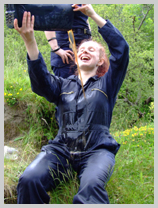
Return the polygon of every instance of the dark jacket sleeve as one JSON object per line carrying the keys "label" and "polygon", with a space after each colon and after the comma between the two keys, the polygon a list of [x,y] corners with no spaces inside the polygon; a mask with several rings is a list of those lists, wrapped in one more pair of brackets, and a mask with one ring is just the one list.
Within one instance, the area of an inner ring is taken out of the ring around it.
{"label": "dark jacket sleeve", "polygon": [[61,89],[61,79],[51,74],[50,73],[47,69],[46,65],[42,56],[40,52],[39,51],[38,59],[33,61],[29,59],[28,53],[27,56],[27,60],[29,77],[30,77],[32,91],[39,95],[44,97],[50,102],[57,104],[59,97]]}
{"label": "dark jacket sleeve", "polygon": [[99,31],[103,38],[106,42],[108,46],[109,50],[111,54],[110,59],[109,57],[110,64],[108,72],[104,75],[104,79],[106,87],[106,92],[107,90],[108,97],[115,99],[118,92],[120,88],[125,77],[129,60],[129,48],[128,44],[122,35],[117,28],[113,26],[111,22],[108,19],[107,22],[102,28],[99,28]]}

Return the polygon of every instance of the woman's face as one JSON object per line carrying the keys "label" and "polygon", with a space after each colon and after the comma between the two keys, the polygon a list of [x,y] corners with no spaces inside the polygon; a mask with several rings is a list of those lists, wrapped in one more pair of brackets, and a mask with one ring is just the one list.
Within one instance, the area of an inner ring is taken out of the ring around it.
{"label": "woman's face", "polygon": [[77,55],[78,59],[78,63],[81,70],[90,71],[97,71],[98,63],[99,65],[100,60],[99,56],[100,56],[99,50],[99,46],[96,42],[90,41],[86,42],[85,42],[81,44],[78,50],[78,54]]}

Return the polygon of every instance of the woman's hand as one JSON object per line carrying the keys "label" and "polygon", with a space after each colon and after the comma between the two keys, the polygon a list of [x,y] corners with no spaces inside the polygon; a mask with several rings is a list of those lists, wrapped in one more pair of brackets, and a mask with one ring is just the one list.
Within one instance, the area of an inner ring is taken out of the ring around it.
{"label": "woman's hand", "polygon": [[31,13],[25,11],[23,15],[22,23],[22,27],[19,27],[18,25],[18,21],[16,18],[14,21],[14,27],[21,36],[24,41],[24,42],[26,46],[26,48],[28,52],[30,59],[33,60],[37,59],[38,57],[39,52],[38,49],[34,35],[34,21],[35,19],[33,15],[31,18]]}
{"label": "woman's hand", "polygon": [[101,28],[106,24],[106,20],[105,20],[96,13],[93,8],[91,4],[82,4],[82,6],[80,6],[77,4],[73,4],[72,7],[74,8],[73,11],[80,11],[84,14],[93,19],[100,28]]}
{"label": "woman's hand", "polygon": [[80,11],[84,14],[90,17],[91,17],[96,14],[96,13],[93,8],[91,4],[82,4],[82,6],[78,6],[78,4],[73,4],[72,7],[74,8],[73,11]]}
{"label": "woman's hand", "polygon": [[15,30],[17,30],[23,39],[25,43],[29,43],[28,44],[32,42],[33,40],[34,42],[34,29],[33,31],[34,25],[34,16],[31,17],[31,13],[30,12],[26,12],[26,10],[23,15],[22,23],[22,27],[19,27],[18,25],[18,21],[16,18],[14,21],[14,26]]}

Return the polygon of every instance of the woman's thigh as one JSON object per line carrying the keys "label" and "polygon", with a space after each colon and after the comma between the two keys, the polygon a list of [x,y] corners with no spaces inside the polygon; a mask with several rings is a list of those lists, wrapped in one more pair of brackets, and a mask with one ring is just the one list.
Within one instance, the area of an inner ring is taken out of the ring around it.
{"label": "woman's thigh", "polygon": [[27,167],[22,175],[22,178],[25,178],[26,181],[34,180],[38,181],[39,180],[42,184],[47,192],[49,190],[52,188],[55,188],[59,183],[59,182],[63,180],[67,180],[67,172],[70,167],[68,163],[68,161],[65,156],[54,150],[53,151],[46,152],[48,151],[43,151],[36,157],[34,161],[32,161],[30,165]]}
{"label": "woman's thigh", "polygon": [[97,149],[99,150],[94,150],[83,160],[80,173],[79,174],[80,184],[81,186],[88,182],[91,183],[101,183],[104,185],[108,182],[112,174],[114,168],[115,160],[115,155],[105,149]]}

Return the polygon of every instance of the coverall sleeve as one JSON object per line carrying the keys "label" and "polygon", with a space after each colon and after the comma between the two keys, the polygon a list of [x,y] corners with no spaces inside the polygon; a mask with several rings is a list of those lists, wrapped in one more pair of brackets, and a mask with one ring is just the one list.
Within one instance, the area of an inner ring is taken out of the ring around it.
{"label": "coverall sleeve", "polygon": [[126,73],[129,60],[129,48],[128,44],[122,35],[117,28],[113,26],[111,22],[108,19],[107,22],[102,28],[99,28],[99,32],[100,32],[103,38],[106,42],[108,46],[109,50],[111,54],[110,59],[109,57],[110,64],[108,72],[104,75],[104,79],[108,96],[109,97],[111,97],[115,99],[118,92],[123,82]]}
{"label": "coverall sleeve", "polygon": [[44,97],[50,102],[52,102],[56,104],[58,103],[58,101],[61,89],[61,83],[62,83],[61,79],[51,74],[47,69],[46,65],[42,56],[40,52],[39,51],[38,59],[33,61],[29,59],[28,53],[27,56],[27,60],[29,77],[30,77],[32,91],[40,96]]}

